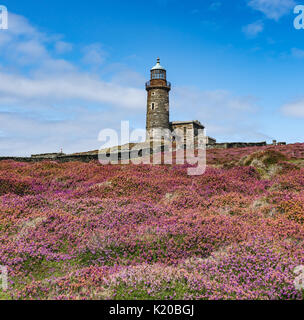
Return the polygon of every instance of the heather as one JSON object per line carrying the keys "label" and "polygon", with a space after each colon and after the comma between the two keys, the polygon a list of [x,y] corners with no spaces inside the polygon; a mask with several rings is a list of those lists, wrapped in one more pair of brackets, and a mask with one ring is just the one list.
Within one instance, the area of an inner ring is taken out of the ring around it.
{"label": "heather", "polygon": [[187,176],[187,166],[169,165],[101,165],[96,161],[85,163],[76,162],[60,163],[48,161],[34,163],[0,162],[0,265],[8,265],[9,277],[9,288],[7,292],[0,291],[0,298],[5,299],[231,299],[303,299],[303,292],[296,290],[293,283],[296,276],[293,272],[295,267],[304,263],[304,143],[285,146],[260,147],[207,151],[207,170],[203,176]]}

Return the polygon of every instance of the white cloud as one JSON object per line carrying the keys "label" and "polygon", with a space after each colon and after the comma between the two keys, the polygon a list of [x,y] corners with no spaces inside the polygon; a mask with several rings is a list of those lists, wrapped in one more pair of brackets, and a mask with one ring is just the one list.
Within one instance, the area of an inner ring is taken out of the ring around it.
{"label": "white cloud", "polygon": [[[10,29],[0,33],[0,121],[1,125],[0,148],[0,155],[27,155],[37,152],[57,151],[62,147],[68,152],[84,151],[99,148],[97,138],[99,130],[105,126],[114,127],[120,124],[120,120],[134,120],[140,114],[144,124],[146,97],[144,89],[139,89],[129,83],[120,76],[118,70],[113,70],[109,80],[105,81],[97,74],[82,71],[76,63],[54,57],[52,51],[59,55],[73,49],[70,44],[61,40],[62,36],[58,35],[47,35],[40,32],[23,17],[10,13]],[[100,44],[89,45],[84,50],[84,60],[92,65],[99,65],[103,63],[106,55]],[[131,74],[134,79],[139,78],[134,71]]]}
{"label": "white cloud", "polygon": [[48,51],[47,46],[49,43],[53,41],[52,37],[40,32],[29,23],[26,18],[9,12],[9,29],[0,33],[0,58],[7,64],[11,63],[16,68],[18,64],[22,66],[29,65],[37,65],[47,59],[52,59]]}
{"label": "white cloud", "polygon": [[63,54],[71,51],[73,47],[73,45],[67,42],[62,41],[58,41],[55,43],[55,47],[56,53],[61,54]]}
{"label": "white cloud", "polygon": [[105,61],[107,55],[105,51],[102,48],[101,44],[96,43],[85,47],[84,49],[84,53],[83,62],[90,65],[98,66],[102,65]]}
{"label": "white cloud", "polygon": [[193,88],[185,87],[183,88],[176,88],[174,93],[175,97],[175,104],[180,107],[186,106],[185,105],[186,100],[193,107],[201,112],[205,112],[204,117],[212,117],[213,119],[215,113],[222,114],[224,109],[227,117],[235,117],[235,115],[244,112],[252,112],[256,111],[256,98],[249,96],[235,96],[228,91],[224,90],[204,91]]}
{"label": "white cloud", "polygon": [[243,27],[242,31],[249,37],[255,37],[264,30],[264,26],[263,22],[259,21],[256,21],[256,22],[249,24],[248,25]]}
{"label": "white cloud", "polygon": [[25,17],[18,15],[9,12],[9,29],[6,31],[11,34],[17,36],[23,35],[31,37],[40,38],[46,37],[45,36],[45,35],[37,30],[36,28],[31,25]]}
{"label": "white cloud", "polygon": [[69,62],[63,59],[56,59],[49,57],[41,61],[38,69],[32,70],[32,74],[38,76],[36,77],[56,76],[60,77],[61,74],[66,75],[77,72],[77,66],[76,66]]}
{"label": "white cloud", "polygon": [[[207,127],[207,134],[214,136],[220,140],[227,140],[224,138],[228,136],[233,140],[248,141],[253,140],[257,141],[269,138],[259,132],[257,98],[250,96],[241,96],[233,95],[230,91],[223,90],[205,91],[194,88],[185,87],[183,88],[176,88],[172,94],[172,106],[171,108],[173,120],[193,120],[198,119]],[[191,115],[184,117],[188,112],[184,110],[191,110]]]}
{"label": "white cloud", "polygon": [[52,121],[45,119],[41,119],[40,115],[32,111],[31,115],[12,112],[0,112],[1,133],[0,136],[0,155],[27,156],[37,153],[58,152],[62,148],[65,153],[69,153],[99,149],[103,144],[97,140],[99,131],[106,128],[111,128],[115,129],[119,132],[119,123],[115,118],[124,119],[125,114],[123,110],[117,112],[113,118],[113,113],[106,113],[102,111],[90,110],[86,108],[79,108],[75,112],[75,108],[70,106],[67,111],[74,114],[74,118]]}
{"label": "white cloud", "polygon": [[20,102],[24,99],[29,99],[33,101],[40,101],[44,99],[51,103],[60,101],[62,102],[77,99],[90,102],[103,103],[119,106],[123,108],[136,109],[144,107],[145,103],[145,94],[143,90],[132,88],[124,87],[105,82],[86,74],[80,73],[61,75],[60,77],[32,78],[16,75],[0,73],[0,93],[3,98],[17,98]]}
{"label": "white cloud", "polygon": [[303,50],[296,48],[292,48],[291,51],[292,56],[296,58],[304,58],[304,50]]}
{"label": "white cloud", "polygon": [[117,85],[124,86],[143,87],[143,86],[147,80],[144,76],[134,71],[129,68],[122,65],[118,65],[111,68],[116,71],[111,79],[112,83]]}
{"label": "white cloud", "polygon": [[[79,99],[85,101],[119,106],[123,108],[131,108],[135,109],[142,108],[145,103],[145,97],[144,90],[118,84],[118,81],[114,82],[109,82],[103,81],[99,76],[80,71],[76,66],[65,60],[53,58],[50,52],[47,48],[46,42],[55,37],[48,37],[42,34],[29,24],[26,19],[17,15],[11,14],[10,19],[10,32],[5,39],[6,44],[0,52],[0,58],[2,54],[6,62],[13,61],[14,65],[17,63],[27,67],[30,71],[30,75],[26,74],[20,68],[20,72],[9,72],[0,69],[0,86],[1,100],[23,102],[22,98],[32,102],[39,101],[48,101],[49,103]],[[101,44],[94,44],[84,48],[85,56],[85,60],[89,63],[99,64],[103,62],[106,54],[101,48]],[[62,52],[71,49],[71,45],[66,42],[56,40],[54,43],[57,51]],[[136,77],[134,71],[131,76]]]}
{"label": "white cloud", "polygon": [[259,11],[265,14],[267,18],[272,19],[277,21],[283,16],[287,14],[292,12],[291,10],[296,4],[294,0],[250,0],[248,3],[249,6],[255,10]]}
{"label": "white cloud", "polygon": [[281,111],[284,115],[297,118],[304,118],[304,99],[300,99],[286,104],[282,106]]}
{"label": "white cloud", "polygon": [[[48,54],[45,48],[39,41],[35,40],[27,40],[29,41],[20,42],[15,44],[14,49],[12,53],[11,59],[15,59],[15,61],[17,61],[22,64],[27,64],[33,62],[35,62],[41,59],[44,59],[48,57]],[[11,49],[10,47],[10,51],[11,53]]]}

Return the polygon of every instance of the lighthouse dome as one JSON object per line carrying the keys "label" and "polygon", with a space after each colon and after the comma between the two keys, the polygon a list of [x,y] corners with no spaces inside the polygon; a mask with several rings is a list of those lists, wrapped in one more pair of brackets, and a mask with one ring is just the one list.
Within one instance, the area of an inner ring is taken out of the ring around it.
{"label": "lighthouse dome", "polygon": [[165,70],[165,68],[160,65],[160,58],[157,58],[157,62],[155,66],[151,69],[151,71],[154,70]]}

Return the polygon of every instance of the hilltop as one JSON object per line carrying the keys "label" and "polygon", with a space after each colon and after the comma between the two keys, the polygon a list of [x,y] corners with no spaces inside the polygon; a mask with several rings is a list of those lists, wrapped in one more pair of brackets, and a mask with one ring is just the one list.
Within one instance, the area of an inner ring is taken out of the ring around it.
{"label": "hilltop", "polygon": [[294,268],[304,263],[304,144],[293,145],[211,150],[207,151],[207,171],[203,176],[187,176],[187,166],[113,165],[101,166],[98,161],[61,163],[54,161],[47,161],[28,163],[9,160],[0,162],[0,265],[7,265],[9,269],[10,289],[6,292],[0,292],[0,297],[16,299],[303,299],[303,293],[294,287]]}

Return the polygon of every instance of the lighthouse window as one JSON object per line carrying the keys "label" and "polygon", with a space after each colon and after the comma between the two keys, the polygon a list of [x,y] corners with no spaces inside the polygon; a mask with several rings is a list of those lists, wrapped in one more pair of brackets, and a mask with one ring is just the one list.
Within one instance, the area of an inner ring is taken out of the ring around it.
{"label": "lighthouse window", "polygon": [[151,109],[154,110],[155,108],[155,104],[153,102],[151,105]]}
{"label": "lighthouse window", "polygon": [[165,73],[163,71],[157,70],[155,71],[153,71],[152,75],[152,79],[165,79]]}

